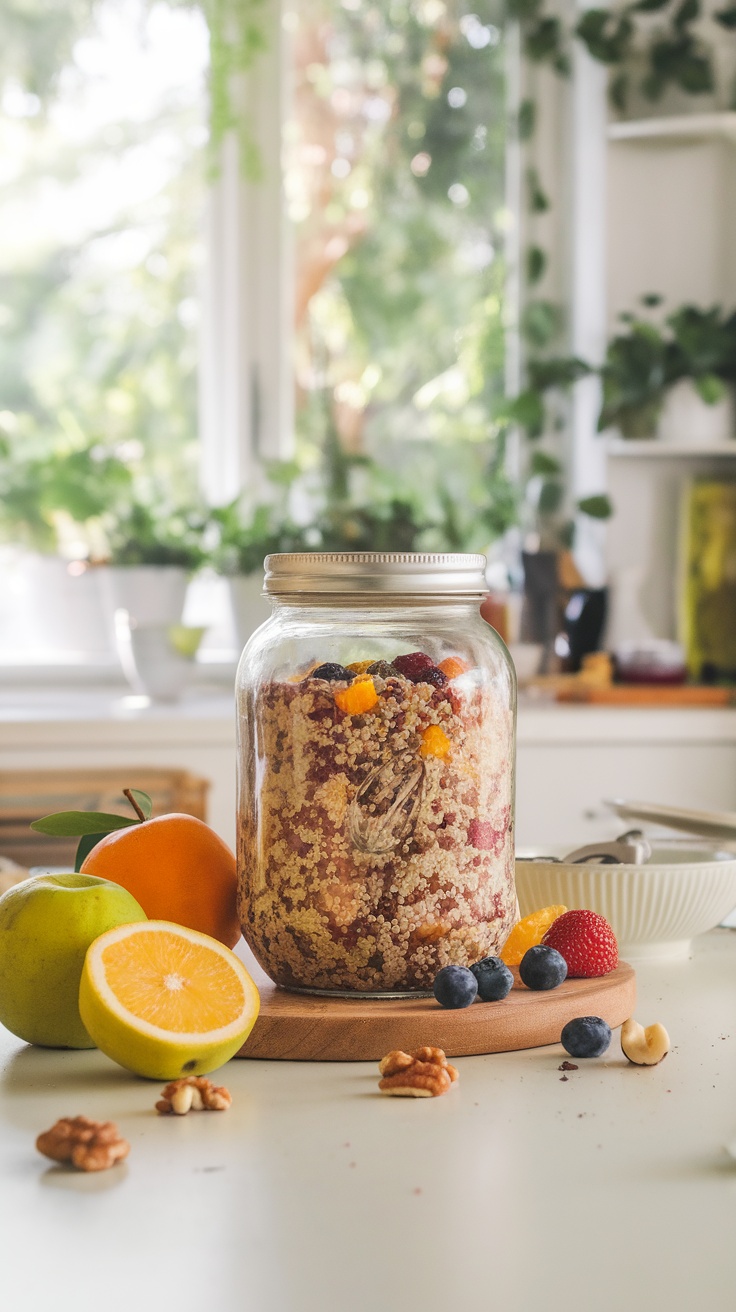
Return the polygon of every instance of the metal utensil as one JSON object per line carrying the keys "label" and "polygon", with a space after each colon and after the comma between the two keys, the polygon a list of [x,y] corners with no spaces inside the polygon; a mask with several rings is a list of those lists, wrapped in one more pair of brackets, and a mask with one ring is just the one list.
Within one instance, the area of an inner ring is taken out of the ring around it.
{"label": "metal utensil", "polygon": [[650,859],[652,852],[651,845],[640,829],[633,829],[625,832],[616,840],[589,844],[575,849],[562,858],[548,856],[520,857],[516,860],[564,864],[594,864],[605,865],[618,864],[637,865],[646,863]]}

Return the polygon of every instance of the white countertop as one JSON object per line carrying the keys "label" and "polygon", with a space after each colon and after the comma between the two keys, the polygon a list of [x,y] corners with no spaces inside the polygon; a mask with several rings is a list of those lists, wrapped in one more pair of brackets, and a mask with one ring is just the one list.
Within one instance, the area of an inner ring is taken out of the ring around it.
{"label": "white countertop", "polygon": [[[736,1261],[733,1254],[736,1166],[724,1146],[736,1139],[736,933],[722,929],[700,939],[689,963],[639,967],[638,1019],[665,1023],[675,1046],[663,1064],[651,1069],[633,1068],[621,1057],[617,1033],[607,1058],[583,1063],[563,1081],[561,1047],[458,1060],[460,1083],[439,1100],[394,1100],[378,1096],[374,1066],[233,1061],[218,1076],[234,1093],[230,1112],[164,1119],[152,1110],[159,1086],[130,1077],[97,1052],[59,1052],[30,1048],[0,1030],[0,1293],[7,1312],[113,1312],[212,1309],[217,1312],[429,1312],[499,1308],[520,1312],[692,1311],[731,1312],[736,1304]],[[117,1121],[132,1146],[128,1163],[107,1174],[87,1176],[68,1173],[35,1154],[34,1136],[61,1116],[80,1114]]]}

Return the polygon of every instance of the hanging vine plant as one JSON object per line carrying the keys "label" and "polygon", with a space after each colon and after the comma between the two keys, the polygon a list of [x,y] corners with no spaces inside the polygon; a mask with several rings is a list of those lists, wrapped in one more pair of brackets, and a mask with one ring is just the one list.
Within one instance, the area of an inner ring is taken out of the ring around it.
{"label": "hanging vine plant", "polygon": [[268,46],[265,19],[269,0],[176,0],[180,7],[201,11],[208,26],[210,49],[209,74],[209,145],[211,159],[215,170],[223,142],[233,132],[239,141],[242,168],[246,176],[253,179],[260,175],[261,161],[248,116],[244,111],[242,100],[242,81]]}
{"label": "hanging vine plant", "polygon": [[[505,0],[506,17],[519,25],[521,49],[528,68],[547,66],[564,79],[571,75],[573,42],[580,41],[593,59],[610,69],[608,95],[616,111],[626,112],[635,93],[654,104],[673,88],[693,97],[714,93],[716,86],[714,51],[728,33],[736,33],[736,4],[731,3],[709,16],[703,14],[700,0],[642,0],[609,9],[592,8],[582,13],[574,25],[547,11],[544,0]],[[554,399],[593,370],[584,360],[553,353],[553,344],[561,339],[565,319],[563,307],[534,294],[548,269],[550,259],[540,243],[532,237],[525,250],[522,265],[523,303],[519,327],[527,352],[522,390],[510,401],[506,416],[535,444],[553,425]],[[538,482],[538,514],[562,505],[564,468],[556,454],[536,448],[528,460],[528,478]],[[532,222],[550,211],[551,202],[538,169],[531,162],[526,170],[526,210]],[[516,128],[518,138],[528,153],[537,129],[537,105],[532,94],[520,103]],[[579,500],[575,510],[596,518],[607,518],[613,511],[608,497],[601,495]],[[572,524],[560,522],[559,540],[567,544],[572,538]],[[736,108],[736,84],[730,102]]]}

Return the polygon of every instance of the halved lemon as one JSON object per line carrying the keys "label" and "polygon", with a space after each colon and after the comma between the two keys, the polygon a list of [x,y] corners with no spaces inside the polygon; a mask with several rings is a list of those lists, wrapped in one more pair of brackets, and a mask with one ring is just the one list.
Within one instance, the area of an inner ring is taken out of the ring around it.
{"label": "halved lemon", "polygon": [[98,937],[87,950],[80,983],[79,1008],[84,1025],[98,1048],[121,1065],[139,1075],[162,1080],[207,1073],[227,1062],[243,1044],[258,1017],[260,1002],[257,987],[240,960],[229,948],[207,935],[166,921],[150,921],[119,926]]}

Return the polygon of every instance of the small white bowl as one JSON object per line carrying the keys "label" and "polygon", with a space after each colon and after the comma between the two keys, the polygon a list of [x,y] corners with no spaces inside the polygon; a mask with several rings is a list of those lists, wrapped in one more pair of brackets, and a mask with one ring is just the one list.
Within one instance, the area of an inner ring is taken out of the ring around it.
{"label": "small white bowl", "polygon": [[522,917],[542,907],[561,903],[569,908],[588,908],[602,914],[613,925],[622,959],[680,959],[689,956],[692,938],[717,926],[736,906],[736,856],[688,843],[679,848],[676,840],[654,846],[650,861],[641,865],[595,865],[516,859],[516,883]]}
{"label": "small white bowl", "polygon": [[510,643],[508,649],[515,667],[519,686],[523,687],[531,681],[539,672],[544,652],[544,645],[537,643]]}

